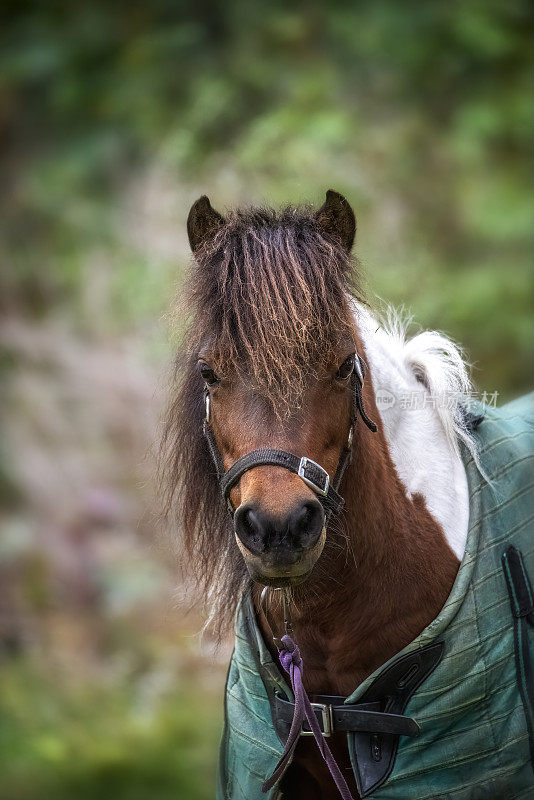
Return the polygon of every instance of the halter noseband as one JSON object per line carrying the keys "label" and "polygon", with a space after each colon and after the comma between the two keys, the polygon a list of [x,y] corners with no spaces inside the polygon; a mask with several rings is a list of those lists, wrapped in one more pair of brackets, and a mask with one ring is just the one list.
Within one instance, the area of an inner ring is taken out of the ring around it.
{"label": "halter noseband", "polygon": [[326,525],[332,513],[337,514],[343,506],[344,502],[338,491],[344,472],[351,459],[353,434],[358,415],[372,432],[376,432],[377,426],[367,415],[363,407],[362,392],[364,380],[364,364],[359,355],[355,354],[351,382],[351,391],[353,400],[351,414],[351,425],[346,443],[341,453],[336,472],[332,481],[326,470],[307,456],[299,457],[286,451],[268,448],[256,449],[239,458],[226,472],[221,457],[210,422],[210,395],[206,389],[205,404],[206,411],[203,430],[218,476],[223,497],[231,514],[235,512],[230,497],[231,490],[244,473],[257,466],[273,466],[282,467],[297,475],[314,491],[324,508]]}

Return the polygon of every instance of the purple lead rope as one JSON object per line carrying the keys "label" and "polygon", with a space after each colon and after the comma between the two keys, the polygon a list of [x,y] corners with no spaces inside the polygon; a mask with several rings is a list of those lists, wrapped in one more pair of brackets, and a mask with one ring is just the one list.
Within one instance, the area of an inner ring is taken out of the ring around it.
{"label": "purple lead rope", "polygon": [[296,748],[301,733],[303,721],[307,720],[321,754],[334,780],[343,800],[353,800],[351,793],[338,765],[323,735],[312,706],[303,684],[302,675],[302,660],[299,649],[292,638],[287,634],[282,637],[283,648],[279,652],[279,660],[285,671],[289,674],[295,700],[294,714],[288,738],[282,755],[272,774],[262,785],[262,792],[268,792],[283,775],[289,764]]}

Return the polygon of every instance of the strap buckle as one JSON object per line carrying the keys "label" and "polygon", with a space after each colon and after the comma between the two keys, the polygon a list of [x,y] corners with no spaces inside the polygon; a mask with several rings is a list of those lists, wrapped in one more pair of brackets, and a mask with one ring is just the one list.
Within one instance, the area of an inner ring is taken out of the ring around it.
{"label": "strap buckle", "polygon": [[356,374],[358,381],[363,388],[364,382],[364,369],[362,361],[359,355],[355,353],[354,364],[354,370]]}
{"label": "strap buckle", "polygon": [[[322,730],[324,737],[329,737],[332,733],[334,727],[333,722],[332,707],[329,705],[315,702],[311,702],[312,709],[318,709],[321,711],[322,721]],[[302,729],[300,736],[313,736],[313,731]]]}
{"label": "strap buckle", "polygon": [[[326,470],[317,463],[311,459],[306,457],[302,457],[297,472],[298,476],[314,491],[321,496],[327,496],[330,484],[330,477]],[[318,484],[311,478],[306,475],[306,470],[310,465],[318,470],[323,480],[323,485]]]}

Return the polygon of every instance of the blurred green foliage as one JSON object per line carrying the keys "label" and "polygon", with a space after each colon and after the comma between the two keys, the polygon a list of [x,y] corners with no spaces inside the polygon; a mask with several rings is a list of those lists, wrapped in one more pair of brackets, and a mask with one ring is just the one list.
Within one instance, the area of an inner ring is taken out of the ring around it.
{"label": "blurred green foliage", "polygon": [[153,698],[145,674],[131,680],[100,682],[63,680],[59,686],[56,677],[25,659],[12,661],[3,671],[0,686],[0,749],[2,768],[1,799],[6,800],[67,800],[74,797],[84,800],[170,800],[211,800],[215,778],[215,760],[221,725],[218,710],[222,702],[220,692],[202,690],[190,679]]}
{"label": "blurred green foliage", "polygon": [[[358,214],[357,248],[369,294],[411,309],[420,325],[445,330],[468,349],[479,387],[508,397],[532,388],[534,196],[534,7],[529,0],[451,0],[447,2],[339,0],[288,2],[189,0],[96,0],[83,4],[55,0],[4,0],[0,30],[0,123],[3,175],[0,190],[0,305],[11,324],[9,342],[0,353],[0,371],[14,378],[12,430],[20,468],[14,471],[2,449],[0,461],[0,500],[19,550],[0,552],[0,577],[8,588],[0,598],[0,799],[202,800],[211,796],[221,705],[205,674],[223,680],[218,667],[176,675],[147,713],[139,699],[169,650],[160,642],[153,660],[135,673],[114,673],[116,657],[129,659],[147,635],[140,621],[126,629],[119,614],[142,605],[144,591],[163,619],[167,606],[156,596],[159,577],[142,582],[132,564],[145,564],[147,576],[162,574],[153,568],[148,478],[134,469],[149,443],[152,422],[137,409],[150,406],[157,377],[170,354],[161,320],[189,258],[184,225],[190,202],[207,191],[215,205],[319,203],[330,186],[346,194]],[[51,665],[50,652],[72,662],[81,635],[96,662],[68,680]],[[45,617],[59,608],[77,633],[69,644],[50,631]],[[79,487],[102,484],[119,510],[106,511],[106,498],[87,501]],[[99,541],[94,531],[107,513],[112,524]],[[57,473],[58,490],[31,472]],[[79,617],[85,603],[86,618],[97,619],[98,633]],[[112,643],[113,657],[99,650],[102,637]],[[9,636],[1,640],[7,602]],[[84,593],[74,599],[83,577],[88,578]]]}
{"label": "blurred green foliage", "polygon": [[[42,310],[56,303],[78,311],[92,251],[103,249],[114,277],[108,316],[132,324],[160,313],[185,257],[185,249],[158,266],[116,230],[125,188],[132,175],[155,161],[181,193],[173,226],[183,226],[188,203],[201,190],[211,191],[219,203],[320,201],[326,187],[333,186],[349,195],[359,215],[359,248],[371,289],[386,300],[411,306],[422,324],[443,328],[463,342],[483,371],[483,386],[509,393],[529,387],[529,347],[532,337],[534,194],[532,190],[534,135],[534,10],[528,0],[455,0],[449,3],[375,2],[284,3],[237,0],[228,3],[155,0],[149,3],[98,0],[89,4],[6,2],[0,65],[3,76],[3,124],[7,180],[3,181],[2,229],[12,270],[4,292]],[[124,294],[124,284],[136,289]]]}

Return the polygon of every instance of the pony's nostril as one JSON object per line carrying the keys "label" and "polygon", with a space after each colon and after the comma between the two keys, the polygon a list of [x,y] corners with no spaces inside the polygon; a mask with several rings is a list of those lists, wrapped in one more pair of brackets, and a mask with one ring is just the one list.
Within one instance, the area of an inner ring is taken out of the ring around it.
{"label": "pony's nostril", "polygon": [[308,504],[304,504],[301,508],[297,513],[294,522],[293,528],[296,533],[306,530],[313,515],[313,511]]}
{"label": "pony's nostril", "polygon": [[256,515],[252,509],[247,509],[243,515],[243,522],[242,520],[243,531],[250,536],[257,534],[260,530],[259,522]]}
{"label": "pony's nostril", "polygon": [[234,520],[234,526],[237,535],[247,549],[256,554],[263,552],[264,548],[264,533],[262,525],[258,515],[250,505],[245,505],[238,508],[235,513]]}
{"label": "pony's nostril", "polygon": [[315,500],[311,500],[303,503],[291,516],[289,527],[295,545],[302,547],[311,547],[320,536],[324,523],[324,512],[321,504]]}

